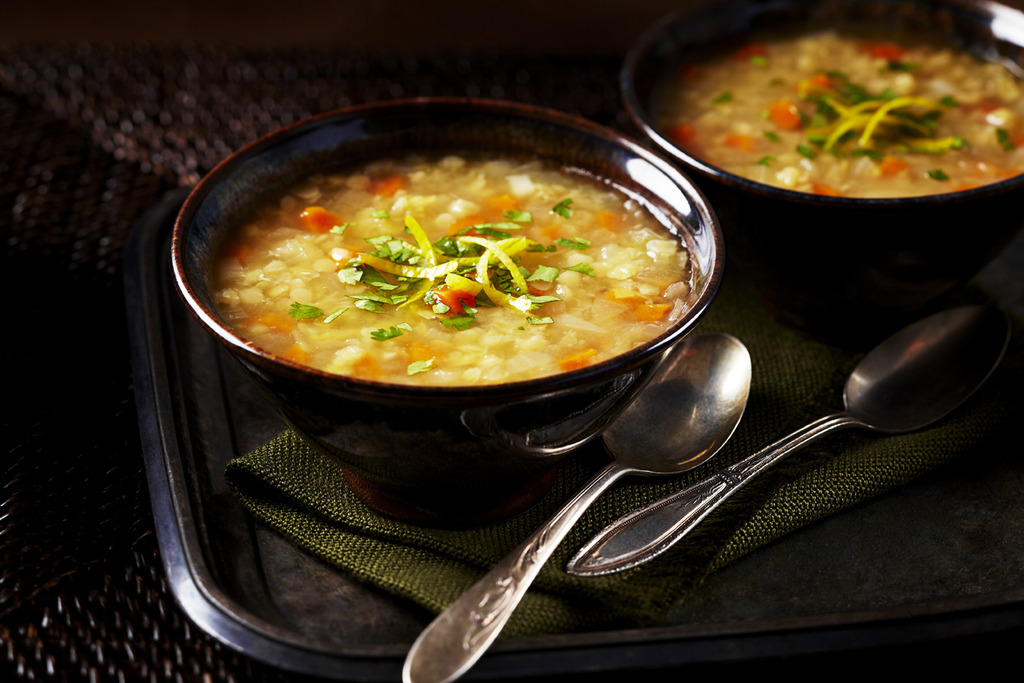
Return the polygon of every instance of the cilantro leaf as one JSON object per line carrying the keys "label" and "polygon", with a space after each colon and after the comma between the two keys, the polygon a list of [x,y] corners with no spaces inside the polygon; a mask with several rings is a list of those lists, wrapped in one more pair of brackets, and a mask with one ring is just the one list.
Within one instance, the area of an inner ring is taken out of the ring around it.
{"label": "cilantro leaf", "polygon": [[549,317],[545,317],[527,316],[527,321],[532,325],[553,324],[553,319]]}
{"label": "cilantro leaf", "polygon": [[324,315],[324,311],[318,307],[311,305],[293,302],[288,312],[289,316],[296,320],[316,318]]}
{"label": "cilantro leaf", "polygon": [[527,223],[532,222],[532,216],[529,211],[509,210],[504,212],[504,217],[511,221],[518,223]]}
{"label": "cilantro leaf", "polygon": [[350,307],[341,307],[334,311],[323,320],[323,324],[328,324],[332,322],[345,312]]}
{"label": "cilantro leaf", "polygon": [[397,327],[393,326],[388,329],[381,328],[370,333],[371,338],[376,341],[383,341],[401,336],[402,332]]}
{"label": "cilantro leaf", "polygon": [[815,151],[807,145],[799,144],[801,145],[797,145],[797,150],[800,154],[809,159],[814,159],[816,155]]}
{"label": "cilantro leaf", "polygon": [[725,91],[720,94],[711,101],[715,104],[720,104],[728,102],[732,100],[733,96],[731,92]]}
{"label": "cilantro leaf", "polygon": [[949,180],[949,176],[941,169],[934,169],[927,172],[927,176],[932,179],[936,180],[943,181]]}
{"label": "cilantro leaf", "polygon": [[446,327],[458,331],[462,331],[470,328],[473,324],[475,320],[473,316],[455,316],[449,317],[441,318],[441,322]]}
{"label": "cilantro leaf", "polygon": [[1006,151],[1013,151],[1016,147],[1015,143],[1012,140],[1007,130],[1000,128],[996,132],[997,140],[998,144]]}
{"label": "cilantro leaf", "polygon": [[347,266],[337,271],[337,279],[343,284],[348,284],[353,285],[358,283],[363,277],[363,269],[358,265],[353,266]]}
{"label": "cilantro leaf", "polygon": [[527,278],[527,281],[534,281],[553,282],[560,272],[558,268],[545,265],[539,265],[532,275]]}
{"label": "cilantro leaf", "polygon": [[570,206],[573,201],[571,198],[567,198],[555,205],[551,210],[551,212],[567,219],[573,215],[573,211]]}
{"label": "cilantro leaf", "polygon": [[429,358],[431,359],[416,361],[407,365],[407,375],[410,376],[428,371],[433,368],[435,360],[434,358]]}
{"label": "cilantro leaf", "polygon": [[403,331],[411,331],[411,326],[406,323],[401,323],[396,326],[392,326],[388,329],[381,328],[370,333],[371,338],[376,341],[384,341],[395,338],[402,335]]}
{"label": "cilantro leaf", "polygon": [[593,277],[596,275],[592,267],[584,263],[580,263],[565,269],[568,270],[577,272]]}
{"label": "cilantro leaf", "polygon": [[581,250],[589,248],[591,242],[583,238],[576,236],[572,239],[559,238],[555,240],[555,243],[560,246],[567,248]]}

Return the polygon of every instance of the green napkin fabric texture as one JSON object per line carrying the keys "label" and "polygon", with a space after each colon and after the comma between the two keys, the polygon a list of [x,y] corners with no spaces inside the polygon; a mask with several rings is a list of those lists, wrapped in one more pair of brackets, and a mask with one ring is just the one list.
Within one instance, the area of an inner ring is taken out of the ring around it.
{"label": "green napkin fabric texture", "polygon": [[[720,331],[731,333],[746,344],[752,356],[753,378],[747,412],[732,439],[715,458],[688,473],[667,477],[626,477],[599,498],[562,543],[506,626],[503,637],[660,625],[709,574],[752,551],[817,520],[897,488],[966,454],[1000,447],[1024,413],[1013,392],[1024,380],[1020,334],[1015,334],[1001,367],[965,405],[927,430],[900,436],[878,435],[857,429],[837,432],[795,454],[747,485],[668,552],[643,566],[617,574],[588,579],[565,574],[565,563],[590,537],[619,516],[691,484],[748,455],[813,420],[842,409],[842,391],[846,377],[862,355],[817,341],[775,322],[743,281],[727,277],[717,299],[692,334]],[[608,460],[598,443],[583,448],[566,459],[551,490],[536,505],[514,517],[486,527],[456,530],[414,526],[380,515],[364,505],[347,486],[337,464],[286,431],[265,445],[230,462],[225,473],[238,499],[252,515],[304,549],[357,578],[438,613],[561,507]],[[968,302],[983,301],[983,294],[967,293]]]}

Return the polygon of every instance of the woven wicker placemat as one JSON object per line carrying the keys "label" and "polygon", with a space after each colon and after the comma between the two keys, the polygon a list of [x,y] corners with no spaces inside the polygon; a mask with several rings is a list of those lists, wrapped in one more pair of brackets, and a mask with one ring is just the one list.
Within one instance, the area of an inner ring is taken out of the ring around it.
{"label": "woven wicker placemat", "polygon": [[3,353],[7,394],[17,397],[2,413],[5,457],[0,462],[0,680],[178,681],[295,680],[220,645],[189,622],[171,596],[160,562],[146,487],[133,399],[121,276],[125,241],[135,221],[168,190],[193,183],[232,150],[284,124],[333,108],[397,97],[435,95],[507,98],[563,109],[609,125],[623,124],[616,85],[617,58],[568,59],[474,54],[431,54],[416,58],[375,54],[344,56],[336,52],[227,50],[189,46],[80,45],[13,47],[0,52],[0,225],[3,240],[0,277],[10,302]]}

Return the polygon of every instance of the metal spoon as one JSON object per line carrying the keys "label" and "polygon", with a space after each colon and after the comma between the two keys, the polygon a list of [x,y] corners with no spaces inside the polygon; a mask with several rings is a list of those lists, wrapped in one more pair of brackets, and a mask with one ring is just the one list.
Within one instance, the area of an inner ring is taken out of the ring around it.
{"label": "metal spoon", "polygon": [[992,307],[966,306],[938,313],[909,326],[882,342],[862,359],[846,382],[843,398],[846,410],[817,420],[701,482],[614,521],[590,541],[568,562],[567,571],[573,575],[592,576],[614,573],[643,564],[664,552],[703,520],[708,514],[754,477],[791,454],[834,430],[855,427],[891,434],[909,432],[928,426],[957,407],[982,385],[1001,360],[1009,341],[1010,329],[1007,315]]}
{"label": "metal spoon", "polygon": [[686,471],[713,456],[731,436],[745,411],[751,377],[751,361],[746,347],[731,335],[718,334],[689,337],[680,342],[660,368],[657,376],[605,431],[602,441],[614,460],[593,477],[563,509],[454,602],[427,627],[412,646],[402,671],[405,683],[439,683],[456,679],[474,664],[495,639],[544,564],[572,526],[595,499],[616,480],[628,473],[656,475]]}

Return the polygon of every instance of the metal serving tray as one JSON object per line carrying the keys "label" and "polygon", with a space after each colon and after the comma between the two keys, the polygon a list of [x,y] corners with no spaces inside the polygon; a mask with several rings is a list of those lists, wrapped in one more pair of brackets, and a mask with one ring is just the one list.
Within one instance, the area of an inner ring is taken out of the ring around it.
{"label": "metal serving tray", "polygon": [[[746,557],[711,577],[666,623],[655,628],[502,640],[464,677],[469,680],[516,679],[691,668],[707,664],[785,662],[787,667],[814,659],[859,658],[867,650],[899,645],[903,652],[949,651],[950,640],[968,638],[1001,647],[1001,640],[1024,630],[1024,462],[1017,447],[975,458],[803,530]],[[175,294],[169,267],[169,242],[173,219],[186,193],[173,191],[140,220],[131,238],[125,260],[126,294],[135,391],[150,492],[162,558],[174,594],[191,620],[220,641],[255,659],[288,671],[341,680],[398,681],[406,650],[431,617],[418,608],[355,580],[297,549],[250,518],[234,500],[222,476],[226,461],[263,443],[284,426],[216,342],[195,324]]]}

